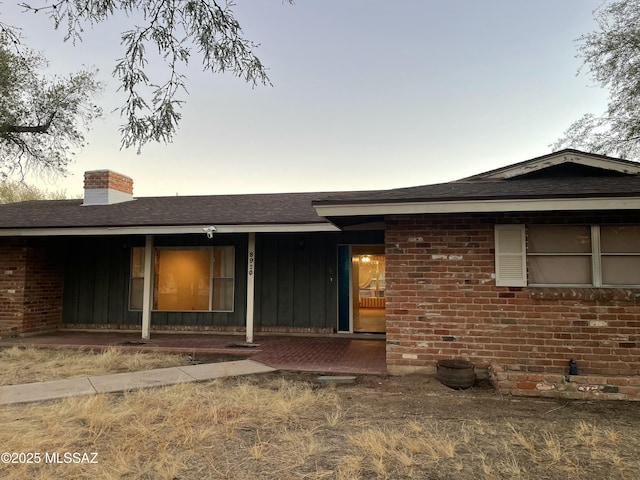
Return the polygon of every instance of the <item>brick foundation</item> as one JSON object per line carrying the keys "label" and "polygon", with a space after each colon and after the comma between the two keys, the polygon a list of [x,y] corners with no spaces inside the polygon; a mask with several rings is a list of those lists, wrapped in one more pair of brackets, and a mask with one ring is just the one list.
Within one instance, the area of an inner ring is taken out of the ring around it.
{"label": "brick foundation", "polygon": [[[154,326],[152,321],[151,326],[151,332],[184,332],[193,333],[197,332],[244,333],[246,330],[244,326],[219,326],[211,325],[201,326],[195,325],[191,326],[177,325],[162,325]],[[94,331],[98,330],[103,331],[130,331],[137,332],[141,331],[141,325],[123,324],[67,324],[62,328],[69,331]],[[334,330],[330,328],[309,328],[287,327],[261,327],[257,326],[254,330],[255,333],[305,334],[315,335],[334,334]]]}
{"label": "brick foundation", "polygon": [[27,241],[19,239],[1,239],[0,244],[0,338],[55,330],[61,326],[63,280],[62,251],[51,241]]}
{"label": "brick foundation", "polygon": [[591,375],[534,374],[515,371],[509,371],[497,365],[491,365],[488,370],[489,374],[489,380],[500,393],[523,396],[538,396],[556,398],[564,398],[590,400],[617,400],[640,401],[640,376],[613,376]]}
{"label": "brick foundation", "polygon": [[[509,383],[497,383],[499,390],[513,393],[542,394],[530,376],[555,375],[555,391],[570,396],[577,379],[560,389],[570,359],[575,359],[586,384],[605,387],[623,377],[630,383],[618,387],[631,388],[640,374],[640,289],[517,288],[496,286],[494,266],[494,224],[502,223],[640,223],[638,214],[604,213],[584,214],[568,222],[565,214],[553,212],[545,215],[433,215],[389,216],[386,221],[387,364],[391,373],[400,374],[418,372],[433,374],[437,360],[448,358],[462,358],[472,361],[481,372],[491,367],[509,376]],[[599,383],[593,381],[595,377],[605,378]],[[520,388],[525,382],[530,388]]]}

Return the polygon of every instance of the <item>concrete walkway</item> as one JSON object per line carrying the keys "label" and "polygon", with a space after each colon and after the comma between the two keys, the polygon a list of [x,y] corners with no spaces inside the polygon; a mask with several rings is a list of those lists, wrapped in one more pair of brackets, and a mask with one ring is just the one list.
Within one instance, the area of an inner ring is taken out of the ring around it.
{"label": "concrete walkway", "polygon": [[5,405],[50,400],[73,396],[101,393],[112,393],[151,387],[165,386],[188,382],[204,381],[218,378],[270,372],[276,369],[251,360],[236,361],[193,365],[97,376],[73,379],[32,383],[28,384],[0,386],[0,405]]}

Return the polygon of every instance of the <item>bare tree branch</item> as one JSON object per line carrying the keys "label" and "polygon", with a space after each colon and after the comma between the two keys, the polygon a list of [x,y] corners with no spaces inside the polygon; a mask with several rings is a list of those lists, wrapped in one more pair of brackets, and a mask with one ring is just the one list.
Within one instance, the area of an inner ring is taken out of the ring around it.
{"label": "bare tree branch", "polygon": [[5,133],[32,133],[36,134],[43,133],[48,133],[56,113],[55,111],[50,114],[49,118],[46,123],[33,126],[13,125],[0,125],[0,134]]}

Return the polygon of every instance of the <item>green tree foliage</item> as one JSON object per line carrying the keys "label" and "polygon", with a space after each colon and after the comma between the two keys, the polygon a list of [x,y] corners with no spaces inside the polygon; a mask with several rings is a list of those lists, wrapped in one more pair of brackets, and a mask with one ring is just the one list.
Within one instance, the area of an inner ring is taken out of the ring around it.
{"label": "green tree foliage", "polygon": [[84,132],[89,123],[101,112],[92,102],[92,98],[101,88],[95,77],[95,72],[89,70],[71,74],[63,78],[47,77],[44,73],[48,64],[42,56],[22,46],[17,47],[9,31],[3,28],[0,38],[0,177],[5,178],[12,175],[24,176],[25,171],[61,172],[65,170],[76,148],[85,144]]}
{"label": "green tree foliage", "polygon": [[599,114],[587,113],[571,125],[564,134],[552,147],[556,150],[567,147],[577,148],[591,152],[618,156],[624,158],[640,159],[640,3],[636,0],[615,0],[600,7],[594,14],[598,24],[598,30],[579,37],[579,54],[584,60],[583,68],[587,68],[597,83],[609,91],[609,100],[605,113]]}
{"label": "green tree foliage", "polygon": [[47,199],[51,200],[66,199],[66,192],[62,191],[49,191],[18,181],[11,181],[8,180],[0,182],[0,204],[12,203],[33,200],[42,200]]}
{"label": "green tree foliage", "polygon": [[[232,11],[233,3],[229,0],[223,3],[212,0],[59,0],[50,5],[38,7],[23,3],[19,4],[28,11],[47,12],[57,28],[66,28],[66,40],[82,40],[83,31],[92,25],[108,21],[120,12],[139,23],[122,32],[121,41],[124,51],[122,58],[116,64],[112,74],[120,81],[120,89],[126,93],[126,102],[120,111],[126,123],[121,126],[122,146],[140,148],[149,141],[169,142],[175,134],[180,120],[181,95],[186,93],[186,79],[183,71],[194,55],[201,63],[204,71],[215,73],[229,72],[252,84],[270,84],[265,68],[253,51],[257,45],[243,37],[242,30]],[[166,65],[165,77],[152,79],[147,73],[149,51],[156,52]]]}

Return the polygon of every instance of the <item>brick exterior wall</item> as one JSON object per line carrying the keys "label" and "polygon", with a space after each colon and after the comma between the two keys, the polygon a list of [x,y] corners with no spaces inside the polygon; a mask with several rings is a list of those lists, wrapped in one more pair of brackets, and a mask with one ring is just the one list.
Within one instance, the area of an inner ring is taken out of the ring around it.
{"label": "brick exterior wall", "polygon": [[130,177],[108,170],[96,170],[94,171],[87,171],[84,175],[84,189],[110,189],[133,195],[133,181]]}
{"label": "brick exterior wall", "polygon": [[[574,223],[591,224],[614,223],[640,223],[639,214],[598,213],[569,217],[557,211],[544,215],[434,215],[390,216],[386,218],[387,363],[390,372],[397,374],[420,372],[434,374],[436,362],[441,359],[461,358],[473,361],[480,376],[490,371],[492,381],[501,391],[519,394],[588,397],[611,394],[617,398],[640,399],[637,377],[640,373],[640,289],[519,288],[495,286],[494,223]],[[567,377],[569,359],[575,359],[582,375]],[[588,385],[580,390],[575,385]]]}
{"label": "brick exterior wall", "polygon": [[0,244],[0,338],[54,330],[61,326],[62,306],[63,276],[62,254],[61,249],[50,242],[40,241],[36,242],[17,239],[1,239]]}

